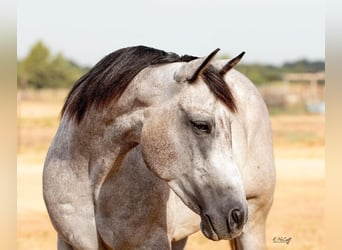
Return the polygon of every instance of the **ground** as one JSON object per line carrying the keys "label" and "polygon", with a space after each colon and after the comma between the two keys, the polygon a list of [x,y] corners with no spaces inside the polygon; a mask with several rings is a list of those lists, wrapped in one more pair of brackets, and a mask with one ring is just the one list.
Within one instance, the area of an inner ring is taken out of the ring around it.
{"label": "ground", "polygon": [[[299,115],[282,115],[271,116],[273,131],[277,176],[277,180],[274,203],[268,218],[267,229],[267,244],[270,250],[286,249],[311,250],[324,249],[324,225],[323,221],[324,199],[324,116],[303,114]],[[66,92],[62,91],[49,91],[18,93],[18,136],[17,199],[17,249],[22,250],[56,249],[56,234],[49,220],[42,198],[41,182],[42,168],[45,154],[58,125],[58,117]],[[225,241],[214,242],[207,239],[200,232],[191,236],[185,250],[224,249],[229,249],[229,244]],[[283,241],[287,239],[288,244]]]}

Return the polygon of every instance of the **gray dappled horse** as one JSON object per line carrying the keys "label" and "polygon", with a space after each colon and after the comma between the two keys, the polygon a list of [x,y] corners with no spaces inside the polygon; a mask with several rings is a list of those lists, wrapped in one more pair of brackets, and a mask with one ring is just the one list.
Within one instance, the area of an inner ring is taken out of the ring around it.
{"label": "gray dappled horse", "polygon": [[231,68],[242,58],[242,54],[230,61],[211,61],[218,49],[205,58],[179,55],[141,46],[118,50],[105,57],[86,74],[78,80],[70,92],[63,107],[60,125],[46,157],[43,175],[43,194],[50,218],[58,234],[58,249],[183,249],[187,236],[200,228],[206,237],[213,240],[230,239],[233,249],[265,249],[265,221],[273,199],[275,174],[270,123],[266,107],[255,87],[247,78]]}

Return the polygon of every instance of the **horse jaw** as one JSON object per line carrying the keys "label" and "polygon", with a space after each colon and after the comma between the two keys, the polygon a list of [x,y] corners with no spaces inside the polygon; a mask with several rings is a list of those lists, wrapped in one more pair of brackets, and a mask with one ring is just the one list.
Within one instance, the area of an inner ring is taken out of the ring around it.
{"label": "horse jaw", "polygon": [[196,199],[194,194],[191,199],[188,194],[184,191],[184,186],[179,180],[175,179],[168,182],[168,184],[174,192],[182,201],[182,202],[194,212],[199,215],[201,214],[201,207],[193,201]]}

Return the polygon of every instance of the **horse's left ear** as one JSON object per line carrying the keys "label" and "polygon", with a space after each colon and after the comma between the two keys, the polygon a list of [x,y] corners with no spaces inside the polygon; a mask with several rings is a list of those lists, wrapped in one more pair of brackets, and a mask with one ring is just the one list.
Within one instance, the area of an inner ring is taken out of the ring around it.
{"label": "horse's left ear", "polygon": [[218,48],[212,52],[206,57],[201,58],[191,61],[187,63],[183,66],[175,73],[174,78],[178,83],[187,81],[187,82],[191,83],[195,81],[202,72],[206,69],[210,62],[220,49]]}
{"label": "horse's left ear", "polygon": [[220,74],[223,76],[224,75],[237,64],[238,64],[240,60],[241,60],[245,53],[246,52],[243,52],[239,54],[239,55],[232,59],[225,65],[223,67],[220,71]]}

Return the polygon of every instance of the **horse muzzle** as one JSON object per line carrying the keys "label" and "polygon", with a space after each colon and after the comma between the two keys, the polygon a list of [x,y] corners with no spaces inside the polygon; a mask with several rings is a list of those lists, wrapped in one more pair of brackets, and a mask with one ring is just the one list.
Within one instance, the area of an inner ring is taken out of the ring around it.
{"label": "horse muzzle", "polygon": [[229,206],[232,208],[227,209],[227,213],[219,213],[214,210],[201,211],[201,230],[204,235],[208,238],[215,241],[222,240],[222,239],[226,240],[231,239],[237,237],[241,234],[243,227],[247,221],[248,217],[248,211],[247,206],[245,206],[241,205]]}

